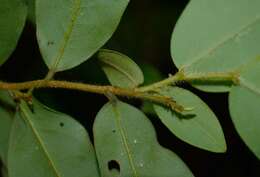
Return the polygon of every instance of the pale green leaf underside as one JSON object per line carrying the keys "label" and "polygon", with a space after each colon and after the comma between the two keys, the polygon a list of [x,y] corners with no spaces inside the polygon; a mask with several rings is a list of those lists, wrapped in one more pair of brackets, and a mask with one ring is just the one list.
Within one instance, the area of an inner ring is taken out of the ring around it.
{"label": "pale green leaf underside", "polygon": [[20,112],[17,114],[13,125],[10,139],[10,143],[8,155],[8,169],[10,177],[70,177],[74,176],[81,177],[99,177],[98,169],[94,151],[86,131],[83,127],[69,116],[48,109],[34,100],[33,104],[34,112],[32,112],[25,102],[22,102],[20,106]]}
{"label": "pale green leaf underside", "polygon": [[260,159],[260,140],[259,142],[260,130],[259,126],[260,124],[260,111],[259,107],[260,103],[260,62],[250,68],[246,71],[242,72],[240,79],[240,86],[233,86],[230,92],[229,99],[229,107],[232,119],[237,131],[249,148],[253,151],[256,156]]}
{"label": "pale green leaf underside", "polygon": [[161,120],[169,130],[179,138],[186,142],[190,144],[208,151],[217,152],[226,152],[226,144],[223,132],[219,122],[216,116],[206,104],[198,97],[191,92],[187,90],[181,88],[173,87],[168,87],[161,91],[162,94],[171,97],[177,101],[177,103],[185,107],[193,108],[193,110],[188,112],[184,113],[184,115],[178,115],[169,109],[162,106],[156,105],[154,107],[157,114]]}
{"label": "pale green leaf underside", "polygon": [[115,86],[126,88],[133,88],[143,83],[144,79],[143,73],[137,64],[127,56],[115,51],[104,49],[103,49],[98,52],[97,56],[101,64],[101,66],[111,84]]}
{"label": "pale green leaf underside", "polygon": [[110,38],[115,30],[128,3],[128,0],[116,0],[118,1],[105,0],[37,0],[36,5],[37,36],[41,52],[45,62],[49,68],[55,71],[60,71],[72,68],[78,65],[89,58]]}
{"label": "pale green leaf underside", "polygon": [[9,136],[11,129],[13,116],[13,112],[12,112],[15,108],[15,104],[12,100],[8,92],[4,91],[0,91],[0,158],[6,167],[7,163],[7,154],[8,148]]}
{"label": "pale green leaf underside", "polygon": [[[185,73],[223,72],[239,70],[241,66],[260,55],[259,47],[260,39],[260,0],[254,0],[247,1],[243,0],[219,0],[215,1],[201,0],[191,0],[178,22],[173,34],[171,44],[171,52],[174,62],[178,68],[184,69]],[[204,85],[204,86],[193,84],[197,87],[206,91],[213,91],[217,92],[230,90],[230,85],[224,85],[220,86],[212,85]]]}
{"label": "pale green leaf underside", "polygon": [[[190,177],[194,176],[177,155],[165,149],[159,145],[156,139],[156,135],[152,125],[144,114],[134,107],[119,101],[115,101],[107,104],[99,111],[94,124],[94,135],[96,152],[102,176],[105,177],[114,177],[119,175],[121,177]],[[120,171],[116,172],[115,168],[109,171],[108,164],[112,160],[116,161],[120,167]]]}
{"label": "pale green leaf underside", "polygon": [[8,58],[15,48],[24,26],[26,18],[27,10],[26,6],[23,1],[19,0],[0,0],[0,52],[0,65],[2,65]]}

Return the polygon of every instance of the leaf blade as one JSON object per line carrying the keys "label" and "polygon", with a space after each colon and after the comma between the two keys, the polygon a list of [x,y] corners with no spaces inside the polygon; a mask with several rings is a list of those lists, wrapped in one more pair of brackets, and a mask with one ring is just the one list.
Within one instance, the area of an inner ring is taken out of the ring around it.
{"label": "leaf blade", "polygon": [[37,35],[39,46],[45,62],[50,70],[59,71],[70,69],[80,64],[92,56],[112,35],[115,30],[128,3],[128,0],[122,0],[115,2],[110,2],[102,0],[89,1],[85,0],[62,1],[42,0],[36,1],[36,13]]}
{"label": "leaf blade", "polygon": [[184,89],[172,87],[168,87],[161,91],[161,94],[174,98],[177,102],[185,107],[194,107],[194,110],[190,111],[187,115],[179,115],[173,112],[167,108],[157,105],[154,106],[156,112],[158,116],[167,128],[174,134],[179,138],[188,143],[192,145],[208,151],[216,152],[220,153],[226,151],[226,144],[223,132],[220,123],[215,115],[210,109],[200,98],[188,91]]}
{"label": "leaf blade", "polygon": [[123,176],[151,176],[151,175],[164,177],[173,176],[178,176],[189,177],[194,176],[176,154],[161,147],[156,140],[156,135],[151,124],[143,113],[135,108],[125,103],[118,101],[114,102],[107,103],[99,112],[94,123],[94,132],[95,146],[102,176],[111,176],[113,173],[113,169],[109,170],[108,163],[113,160],[118,163],[119,167],[118,175]]}
{"label": "leaf blade", "polygon": [[25,102],[21,103],[21,112],[16,116],[11,135],[8,158],[8,169],[10,177],[14,177],[18,176],[22,177],[35,176],[44,177],[51,176],[60,177],[73,176],[75,173],[78,176],[99,176],[98,173],[94,151],[87,134],[83,127],[82,127],[75,121],[68,116],[51,110],[44,107],[34,100],[34,113],[29,109]]}
{"label": "leaf blade", "polygon": [[[260,41],[260,13],[258,9],[260,2],[256,0],[248,2],[242,0],[236,1],[231,1],[227,2],[223,0],[217,1],[213,3],[205,0],[196,0],[190,2],[179,21],[172,35],[171,48],[172,57],[176,65],[188,74],[197,72],[201,73],[216,72],[240,72],[241,67],[254,58],[260,55],[257,47]],[[202,90],[213,92],[222,92],[229,91],[232,85],[228,84],[216,86],[217,85],[206,84],[202,86],[200,85],[192,84]],[[205,29],[210,32],[205,32]]]}
{"label": "leaf blade", "polygon": [[26,6],[23,1],[17,0],[1,0],[1,4],[0,9],[1,13],[0,14],[0,22],[1,26],[0,31],[0,65],[2,65],[8,58],[14,50],[17,44],[19,38],[22,32],[23,28],[24,27],[26,18],[27,10]]}
{"label": "leaf blade", "polygon": [[229,99],[229,108],[232,120],[234,124],[236,129],[243,140],[252,152],[260,159],[260,151],[259,134],[260,136],[259,126],[258,126],[260,122],[259,119],[260,89],[260,84],[259,80],[260,72],[259,73],[260,65],[259,60],[254,66],[250,67],[242,72],[240,78],[240,84],[232,87],[230,92]]}
{"label": "leaf blade", "polygon": [[103,70],[108,78],[108,79],[112,85],[127,88],[133,88],[143,83],[144,79],[144,77],[142,71],[134,61],[133,61],[128,57],[127,56],[120,53],[112,50],[103,49],[98,52],[97,56],[101,64],[101,66]]}

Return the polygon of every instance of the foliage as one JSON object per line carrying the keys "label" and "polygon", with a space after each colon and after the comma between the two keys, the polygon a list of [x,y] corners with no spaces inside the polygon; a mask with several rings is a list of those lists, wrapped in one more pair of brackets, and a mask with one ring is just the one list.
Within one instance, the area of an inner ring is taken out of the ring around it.
{"label": "foliage", "polygon": [[[36,25],[38,45],[44,61],[49,70],[44,79],[16,83],[0,82],[0,158],[3,165],[2,175],[10,177],[59,177],[76,176],[80,177],[117,176],[132,176],[193,177],[192,173],[182,160],[174,153],[164,148],[157,142],[155,130],[149,120],[143,112],[151,114],[156,114],[163,124],[177,137],[191,145],[215,153],[223,153],[227,150],[225,137],[218,119],[214,113],[200,98],[190,91],[180,87],[182,83],[187,83],[206,92],[229,92],[229,110],[234,124],[238,133],[256,157],[260,159],[259,123],[260,106],[260,53],[259,49],[260,37],[260,0],[245,1],[241,0],[219,1],[197,0],[192,0],[186,8],[179,20],[172,35],[171,50],[172,58],[179,70],[165,79],[161,79],[160,73],[154,67],[146,67],[143,72],[135,62],[127,56],[115,51],[101,48],[109,39],[115,31],[128,4],[128,0],[120,0],[116,1],[102,0],[0,0],[0,24],[0,65],[6,62],[15,49],[27,18],[32,23]],[[40,88],[65,89],[94,93],[105,95],[109,100],[97,114],[93,128],[93,143],[86,130],[73,117],[51,109],[41,103],[33,96],[35,90]],[[75,67],[90,59],[94,54],[111,85],[98,85],[66,81],[54,80],[55,74]],[[140,99],[143,105],[141,110],[120,100],[122,97]]]}

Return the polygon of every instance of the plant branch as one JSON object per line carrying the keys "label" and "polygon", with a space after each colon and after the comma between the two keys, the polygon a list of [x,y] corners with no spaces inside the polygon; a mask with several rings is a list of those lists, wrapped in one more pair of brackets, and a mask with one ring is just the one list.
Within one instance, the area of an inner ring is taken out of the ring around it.
{"label": "plant branch", "polygon": [[239,74],[236,72],[217,72],[201,73],[197,73],[185,74],[181,69],[179,72],[174,75],[171,75],[170,77],[163,80],[150,85],[138,88],[138,91],[144,92],[155,91],[160,88],[169,85],[175,85],[180,82],[185,82],[192,83],[198,81],[202,82],[205,84],[209,83],[210,82],[229,82],[232,84],[239,84]]}
{"label": "plant branch", "polygon": [[[48,81],[46,80],[51,80],[54,76],[55,75],[55,71],[51,69],[51,70],[48,71],[48,72],[43,80]],[[27,95],[32,95],[32,93],[35,87],[38,87],[36,86],[29,88],[29,91],[28,89]]]}
{"label": "plant branch", "polygon": [[36,81],[31,81],[19,83],[14,83],[0,82],[0,90],[25,90],[33,88],[35,89],[40,88],[59,88],[66,89],[83,91],[88,92],[99,94],[108,95],[106,94],[111,94],[124,97],[134,98],[146,100],[156,103],[161,104],[170,108],[179,113],[181,113],[186,110],[182,106],[177,104],[173,99],[169,97],[156,94],[152,94],[138,91],[135,89],[127,89],[110,86],[91,85],[91,84],[78,83],[65,81],[47,80],[34,80]]}
{"label": "plant branch", "polygon": [[[110,94],[123,97],[131,98],[135,98],[149,101],[169,107],[173,110],[178,113],[182,113],[184,111],[189,111],[191,108],[185,108],[177,103],[173,98],[165,96],[160,95],[156,92],[159,88],[164,87],[170,85],[175,85],[179,82],[189,82],[191,83],[195,81],[201,81],[204,83],[211,81],[217,82],[220,81],[230,82],[233,84],[239,84],[239,76],[236,72],[218,73],[206,73],[202,74],[202,73],[187,74],[185,75],[183,71],[179,71],[178,73],[168,78],[153,84],[146,86],[138,88],[132,89],[121,88],[112,86],[103,86],[72,82],[65,81],[49,80],[49,78],[41,80],[30,81],[26,82],[18,83],[14,83],[0,82],[0,90],[30,90],[40,88],[58,88],[88,92],[105,95],[106,96]],[[50,79],[53,75],[51,72]],[[30,91],[28,95],[30,98]],[[25,96],[20,97],[23,99]]]}

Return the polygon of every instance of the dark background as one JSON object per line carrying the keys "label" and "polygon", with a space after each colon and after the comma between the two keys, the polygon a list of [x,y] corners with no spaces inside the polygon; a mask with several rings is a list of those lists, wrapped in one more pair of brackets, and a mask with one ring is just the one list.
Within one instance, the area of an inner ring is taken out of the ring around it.
{"label": "dark background", "polygon": [[[159,70],[164,77],[167,77],[168,73],[176,73],[176,68],[171,59],[169,49],[172,30],[179,16],[188,2],[187,0],[132,0],[127,9],[117,30],[105,47],[122,52],[134,59],[141,66],[152,66]],[[228,149],[226,153],[222,154],[211,153],[194,147],[187,144],[178,139],[171,133],[167,129],[157,118],[150,115],[149,116],[154,125],[157,132],[160,144],[172,150],[180,156],[190,168],[196,177],[260,177],[260,161],[253,155],[242,141],[235,130],[228,112],[228,94],[224,93],[210,94],[196,90],[185,84],[185,87],[200,96],[212,109],[218,117],[225,133]],[[19,42],[17,49],[10,58],[0,69],[0,79],[7,81],[24,81],[43,78],[47,72],[47,69],[41,58],[37,45],[34,25],[27,21],[26,27]],[[51,90],[44,89],[35,91],[35,96],[40,100],[49,106],[57,110],[70,114],[84,125],[92,137],[91,129],[95,116],[98,111],[107,100],[102,96],[74,91],[60,90]],[[93,56],[92,58],[81,65],[71,70],[59,73],[54,77],[57,79],[77,81],[95,84],[108,84],[104,74],[99,67]],[[138,107],[142,104],[138,101],[129,101]]]}

